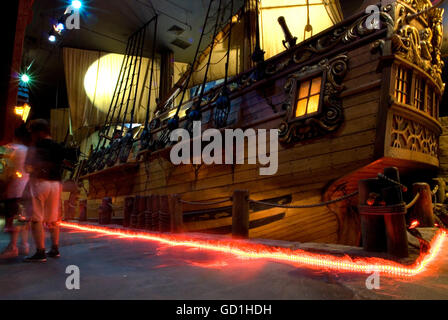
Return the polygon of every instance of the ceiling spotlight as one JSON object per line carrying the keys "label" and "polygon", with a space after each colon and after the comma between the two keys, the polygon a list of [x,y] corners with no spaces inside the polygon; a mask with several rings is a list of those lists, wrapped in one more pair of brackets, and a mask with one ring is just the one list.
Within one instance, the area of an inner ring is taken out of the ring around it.
{"label": "ceiling spotlight", "polygon": [[79,9],[82,7],[82,2],[78,0],[73,0],[71,3],[71,5],[73,8],[78,10]]}
{"label": "ceiling spotlight", "polygon": [[30,81],[30,77],[26,74],[22,74],[20,77],[20,80],[24,83],[28,83]]}
{"label": "ceiling spotlight", "polygon": [[53,31],[49,33],[48,41],[49,40],[51,42],[56,42],[56,37],[53,32]]}
{"label": "ceiling spotlight", "polygon": [[59,21],[54,27],[55,31],[59,32],[59,33],[63,31],[65,28],[65,26],[63,22]]}

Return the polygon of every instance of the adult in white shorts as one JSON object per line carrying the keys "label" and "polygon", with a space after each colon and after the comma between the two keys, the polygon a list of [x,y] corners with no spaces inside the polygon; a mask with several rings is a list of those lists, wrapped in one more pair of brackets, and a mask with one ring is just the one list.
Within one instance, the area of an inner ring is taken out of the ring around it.
{"label": "adult in white shorts", "polygon": [[[30,200],[27,212],[31,222],[32,231],[36,246],[36,253],[32,256],[26,258],[25,261],[30,262],[42,262],[46,261],[47,257],[59,257],[59,231],[61,191],[62,165],[64,158],[64,148],[51,139],[49,124],[44,120],[39,119],[31,122],[30,127],[32,141],[32,145],[29,149],[25,165],[26,169],[30,175],[27,191]],[[50,251],[45,252],[45,241],[44,224],[49,228],[52,242],[52,247]]]}

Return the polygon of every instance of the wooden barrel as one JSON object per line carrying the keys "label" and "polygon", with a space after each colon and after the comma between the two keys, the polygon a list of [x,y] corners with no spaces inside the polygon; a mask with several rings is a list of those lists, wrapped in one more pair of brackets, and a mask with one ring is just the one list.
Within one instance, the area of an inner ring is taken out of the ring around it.
{"label": "wooden barrel", "polygon": [[[398,257],[409,257],[408,248],[408,241],[405,215],[406,211],[404,209],[402,214],[388,214],[384,216],[387,239],[387,252],[392,255]],[[400,185],[389,183],[389,187],[383,188],[382,191],[382,196],[387,205],[391,206],[403,204],[402,188]],[[384,175],[390,179],[399,183],[400,183],[399,170],[394,167],[384,168]]]}
{"label": "wooden barrel", "polygon": [[[387,242],[385,228],[384,217],[380,215],[373,215],[365,214],[360,210],[361,229],[362,237],[362,242],[364,250],[374,252],[385,252],[387,249]],[[380,183],[378,179],[367,179],[358,181],[359,197],[359,206],[367,206],[372,194],[380,194]]]}

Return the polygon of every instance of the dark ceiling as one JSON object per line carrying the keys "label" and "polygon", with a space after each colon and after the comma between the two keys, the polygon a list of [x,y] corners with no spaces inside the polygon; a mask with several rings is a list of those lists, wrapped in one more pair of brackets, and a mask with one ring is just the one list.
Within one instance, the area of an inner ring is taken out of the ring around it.
{"label": "dark ceiling", "polygon": [[[48,33],[54,20],[62,16],[69,1],[65,0],[35,0],[33,7],[33,20],[27,29],[24,52],[23,67],[32,64],[29,72],[33,75],[34,81],[31,91],[31,101],[33,108],[33,117],[49,117],[49,109],[54,108],[68,107],[65,85],[62,57],[62,50],[64,46],[110,52],[124,53],[128,37],[157,13],[159,17],[158,38],[157,44],[158,50],[168,48],[174,52],[176,61],[189,62],[193,59],[196,43],[200,36],[202,24],[210,0],[84,0],[81,12],[80,30],[67,30],[58,42],[52,44],[48,40]],[[341,5],[346,17],[355,12],[360,6],[360,0],[341,0]],[[170,43],[177,39],[191,45],[186,50]],[[244,0],[234,0],[234,13],[243,5]],[[174,25],[176,29],[184,29],[178,34],[169,31]],[[223,3],[229,4],[230,0]],[[208,44],[204,42],[203,47]]]}

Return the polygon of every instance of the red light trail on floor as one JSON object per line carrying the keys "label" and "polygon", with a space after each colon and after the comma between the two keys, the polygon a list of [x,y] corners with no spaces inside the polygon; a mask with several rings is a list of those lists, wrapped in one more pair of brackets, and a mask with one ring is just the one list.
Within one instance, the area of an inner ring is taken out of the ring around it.
{"label": "red light trail on floor", "polygon": [[448,237],[445,230],[440,229],[432,241],[430,248],[427,253],[423,254],[411,265],[402,265],[396,262],[379,258],[351,258],[347,256],[342,257],[313,253],[302,250],[292,250],[287,248],[271,247],[256,243],[238,240],[213,240],[196,238],[183,234],[168,234],[137,232],[120,229],[113,229],[91,225],[63,222],[60,226],[79,231],[88,232],[92,232],[104,235],[114,236],[120,238],[144,240],[166,244],[172,246],[178,246],[198,248],[199,249],[232,254],[244,259],[264,259],[292,263],[302,266],[322,270],[329,270],[341,272],[354,272],[371,274],[373,272],[378,272],[384,275],[395,277],[412,277],[422,273],[426,270],[428,266],[438,255],[441,251]]}

